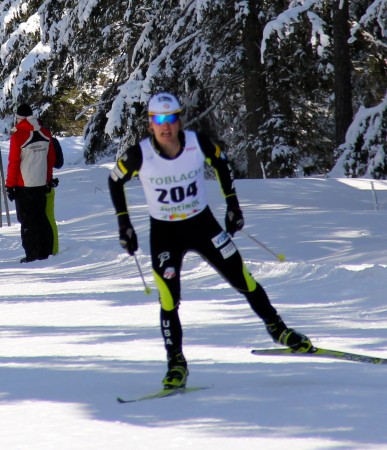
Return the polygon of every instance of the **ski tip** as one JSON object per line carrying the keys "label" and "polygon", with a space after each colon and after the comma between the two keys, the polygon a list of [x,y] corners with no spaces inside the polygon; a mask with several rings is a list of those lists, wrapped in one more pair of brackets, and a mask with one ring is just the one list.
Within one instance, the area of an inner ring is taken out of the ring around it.
{"label": "ski tip", "polygon": [[194,386],[192,387],[182,387],[176,388],[170,389],[172,388],[167,389],[163,388],[163,389],[155,393],[136,398],[130,399],[124,399],[120,397],[116,397],[117,402],[120,404],[133,403],[146,400],[159,399],[174,396],[179,394],[183,394],[197,391],[211,388],[212,386]]}
{"label": "ski tip", "polygon": [[119,404],[130,403],[135,401],[133,400],[125,400],[120,397],[117,397],[116,399]]}

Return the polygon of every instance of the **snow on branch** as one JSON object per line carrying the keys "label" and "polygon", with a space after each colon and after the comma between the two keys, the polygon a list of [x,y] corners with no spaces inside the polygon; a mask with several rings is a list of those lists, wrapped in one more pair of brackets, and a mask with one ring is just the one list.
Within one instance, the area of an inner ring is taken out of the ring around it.
{"label": "snow on branch", "polygon": [[16,30],[12,32],[9,38],[1,47],[0,54],[0,58],[3,65],[6,65],[8,57],[12,55],[15,51],[15,46],[20,46],[20,42],[24,42],[27,38],[28,35],[35,34],[40,32],[40,19],[37,13],[29,17],[27,21],[20,24]]}
{"label": "snow on branch", "polygon": [[[347,131],[345,143],[341,145],[339,149],[342,153],[330,175],[331,176],[368,176],[372,178],[380,178],[386,176],[387,164],[385,147],[386,139],[385,124],[387,120],[387,91],[385,96],[381,103],[373,107],[367,108],[361,106]],[[361,162],[366,159],[366,163]],[[362,157],[365,153],[366,157]]]}
{"label": "snow on branch", "polygon": [[[36,79],[37,71],[39,64],[43,61],[48,60],[50,56],[51,50],[49,45],[45,45],[39,42],[29,53],[21,62],[18,75],[16,79],[14,90],[14,95],[17,99],[18,94],[27,83],[32,85]],[[31,80],[29,81],[26,83],[26,80]]]}
{"label": "snow on branch", "polygon": [[10,6],[8,2],[1,2],[0,7],[0,28],[1,32],[0,34],[0,38],[2,38],[2,34],[10,23],[21,14],[26,14],[28,7],[24,0],[16,0],[15,2],[14,0]]}
{"label": "snow on branch", "polygon": [[263,34],[261,46],[261,62],[264,63],[264,56],[267,46],[267,42],[275,31],[280,39],[283,39],[285,36],[284,30],[288,29],[292,22],[296,22],[299,20],[299,16],[305,12],[310,10],[313,6],[317,5],[318,6],[321,2],[321,0],[306,0],[302,5],[298,5],[290,8],[280,14],[273,20],[267,23],[264,29]]}
{"label": "snow on branch", "polygon": [[387,38],[387,4],[385,0],[375,0],[367,9],[365,14],[361,18],[359,23],[366,25],[370,22],[374,20],[377,22],[380,27],[382,35]]}
{"label": "snow on branch", "polygon": [[354,145],[361,131],[363,135],[365,144],[368,144],[373,141],[378,132],[378,125],[380,125],[381,118],[383,114],[387,109],[387,92],[381,103],[371,108],[360,107],[353,121],[346,134],[346,143],[350,145]]}
{"label": "snow on branch", "polygon": [[84,27],[83,26],[88,20],[94,8],[98,5],[99,1],[100,0],[80,0],[77,7],[78,9],[78,19],[80,28]]}
{"label": "snow on branch", "polygon": [[[127,106],[136,103],[141,102],[141,98],[143,90],[142,87],[143,82],[141,78],[141,70],[134,70],[131,74],[129,79],[125,83],[119,87],[119,93],[115,98],[112,104],[111,110],[106,113],[107,119],[108,119],[105,128],[106,134],[113,136],[122,126],[124,118],[124,113]],[[129,127],[131,124],[130,115],[127,119]]]}
{"label": "snow on branch", "polygon": [[[158,75],[161,62],[170,57],[172,53],[182,45],[199,35],[199,30],[178,42],[174,42],[170,45],[164,47],[160,54],[149,64],[145,78],[141,80],[141,70],[138,68],[132,72],[128,81],[119,87],[119,92],[114,101],[111,109],[107,114],[108,120],[104,131],[112,137],[116,130],[120,129],[125,108],[137,102],[144,104],[148,102],[150,96],[152,80]],[[130,126],[131,119],[129,117],[128,121]]]}

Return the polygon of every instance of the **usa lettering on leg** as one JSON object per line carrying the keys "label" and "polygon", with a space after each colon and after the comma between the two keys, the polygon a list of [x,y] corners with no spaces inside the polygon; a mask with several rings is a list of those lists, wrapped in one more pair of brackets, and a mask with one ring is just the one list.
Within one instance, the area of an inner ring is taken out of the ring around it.
{"label": "usa lettering on leg", "polygon": [[171,335],[172,335],[170,329],[170,321],[168,320],[164,320],[162,321],[163,335],[165,340],[165,344],[168,345],[173,345],[173,340],[172,342]]}

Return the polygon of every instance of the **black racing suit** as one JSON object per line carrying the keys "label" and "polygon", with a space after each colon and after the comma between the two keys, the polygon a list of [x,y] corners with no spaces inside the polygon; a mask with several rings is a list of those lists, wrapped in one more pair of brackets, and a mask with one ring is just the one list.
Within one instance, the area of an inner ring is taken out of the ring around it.
{"label": "black racing suit", "polygon": [[[168,355],[172,355],[182,351],[182,329],[178,313],[178,308],[181,295],[180,273],[184,256],[188,251],[193,251],[199,254],[215,269],[238,291],[245,296],[255,313],[267,323],[275,321],[277,316],[277,312],[270,302],[263,288],[255,281],[247,270],[237,249],[229,236],[219,224],[208,206],[197,215],[183,220],[172,221],[150,218],[150,247],[154,277],[158,288],[161,306],[161,329]],[[109,186],[112,199],[117,215],[127,213],[127,208],[123,185],[141,170],[142,162],[142,151],[138,144],[127,149],[118,161],[115,170],[121,165],[121,178],[109,176]],[[206,160],[215,170],[227,203],[238,204],[231,172],[227,160],[221,152],[218,146],[207,137],[201,134],[196,134],[201,149],[205,156]],[[182,149],[184,149],[184,133],[180,131],[179,136]],[[153,146],[157,152],[158,146],[153,138]]]}

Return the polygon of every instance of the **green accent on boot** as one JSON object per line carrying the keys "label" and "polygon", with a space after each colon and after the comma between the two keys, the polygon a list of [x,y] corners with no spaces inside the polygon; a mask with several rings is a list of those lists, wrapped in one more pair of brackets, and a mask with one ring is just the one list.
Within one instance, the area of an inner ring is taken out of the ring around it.
{"label": "green accent on boot", "polygon": [[187,363],[184,355],[181,349],[177,352],[167,354],[168,366],[169,370],[170,369],[175,366],[182,366],[186,368],[187,367]]}
{"label": "green accent on boot", "polygon": [[277,316],[277,320],[271,323],[266,323],[265,325],[268,333],[272,338],[274,342],[279,342],[280,337],[287,328],[285,324],[279,316]]}
{"label": "green accent on boot", "polygon": [[164,389],[172,389],[181,388],[185,387],[188,375],[188,369],[183,366],[174,366],[169,369],[166,374],[162,382],[164,386]]}
{"label": "green accent on boot", "polygon": [[278,340],[278,342],[286,346],[287,346],[295,352],[300,353],[305,353],[309,352],[312,347],[312,343],[308,337],[292,329],[288,328],[283,331]]}

